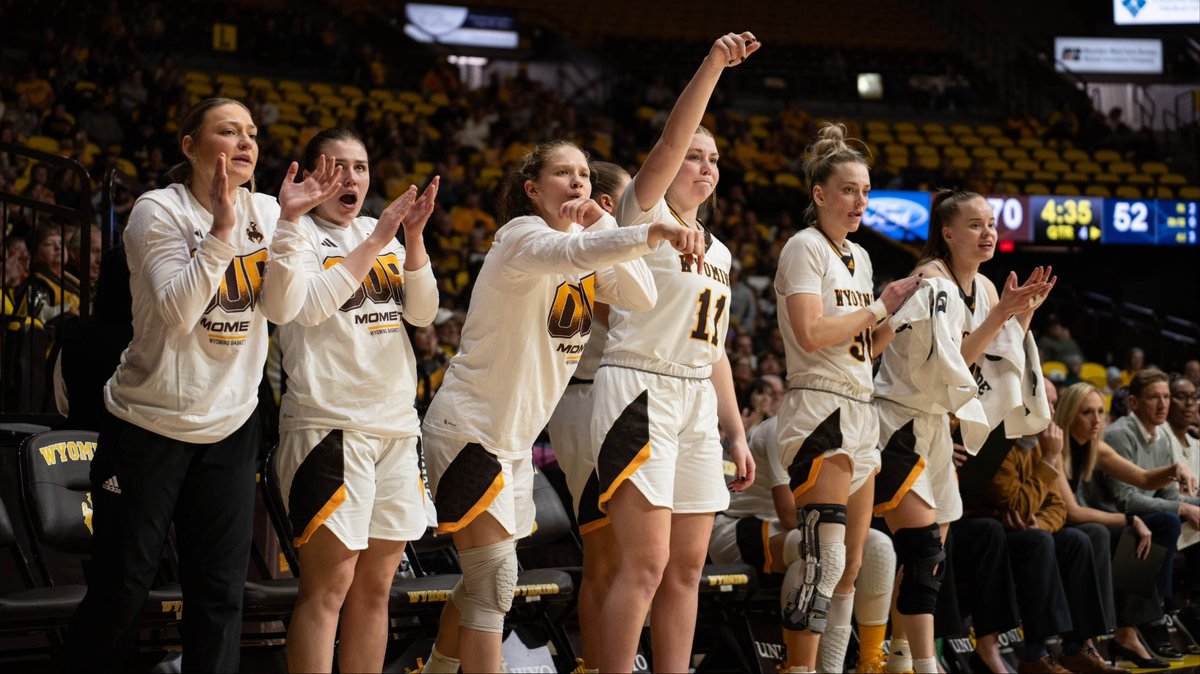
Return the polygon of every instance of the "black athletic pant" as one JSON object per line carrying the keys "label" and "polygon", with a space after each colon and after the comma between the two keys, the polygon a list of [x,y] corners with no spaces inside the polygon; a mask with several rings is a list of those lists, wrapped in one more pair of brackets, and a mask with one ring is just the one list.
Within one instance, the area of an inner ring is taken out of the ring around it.
{"label": "black athletic pant", "polygon": [[141,613],[158,568],[171,523],[175,525],[184,606],[182,666],[185,672],[231,672],[239,669],[242,600],[252,538],[256,455],[261,431],[256,414],[230,436],[213,444],[194,444],[173,440],[107,415],[104,420],[90,474],[93,500],[93,554],[86,570],[89,590],[70,624],[66,653],[68,670],[115,672],[125,670],[125,661],[138,636]]}
{"label": "black athletic pant", "polygon": [[1040,643],[1055,635],[1063,635],[1065,639],[1077,643],[1105,632],[1104,613],[1093,557],[1091,541],[1086,533],[1070,526],[1051,534],[1039,528],[1008,532],[1009,553],[1026,641]]}
{"label": "black athletic pant", "polygon": [[949,553],[954,571],[954,583],[958,609],[964,617],[970,615],[976,635],[1001,633],[1017,627],[1018,623],[1013,577],[1009,566],[1006,535],[1000,521],[990,518],[963,518],[950,524],[950,538],[952,542]]}

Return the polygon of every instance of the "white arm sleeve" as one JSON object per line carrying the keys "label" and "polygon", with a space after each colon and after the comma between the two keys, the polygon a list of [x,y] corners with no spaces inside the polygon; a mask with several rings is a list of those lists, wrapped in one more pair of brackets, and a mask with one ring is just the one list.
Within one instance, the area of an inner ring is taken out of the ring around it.
{"label": "white arm sleeve", "polygon": [[506,267],[515,272],[528,274],[585,273],[641,257],[652,250],[648,245],[649,225],[626,227],[606,231],[565,233],[554,230],[539,218],[529,218],[505,232],[501,241],[506,259]]}
{"label": "white arm sleeve", "polygon": [[343,303],[351,297],[361,284],[340,263],[324,269],[310,238],[303,233],[300,224],[280,220],[272,240],[267,272],[263,287],[262,298],[266,312],[276,323],[285,323],[294,320],[305,326],[317,325],[337,311]]}
{"label": "white arm sleeve", "polygon": [[431,264],[427,262],[424,266],[417,270],[404,272],[403,299],[404,321],[418,327],[428,325],[433,322],[439,307],[439,295],[436,278],[433,273]]}
{"label": "white arm sleeve", "polygon": [[154,306],[166,326],[185,333],[193,328],[220,287],[221,277],[238,252],[234,247],[210,235],[202,239],[193,254],[175,216],[153,200],[143,198],[134,205],[125,234],[125,244],[131,270],[138,269],[145,277]]}
{"label": "white arm sleeve", "polygon": [[[657,301],[657,288],[648,265],[640,258],[616,264],[608,269],[598,270],[596,284],[596,297],[597,301],[625,308],[634,311],[646,311],[654,307]],[[606,231],[617,227],[616,220],[610,216],[606,216],[591,227],[588,231]]]}

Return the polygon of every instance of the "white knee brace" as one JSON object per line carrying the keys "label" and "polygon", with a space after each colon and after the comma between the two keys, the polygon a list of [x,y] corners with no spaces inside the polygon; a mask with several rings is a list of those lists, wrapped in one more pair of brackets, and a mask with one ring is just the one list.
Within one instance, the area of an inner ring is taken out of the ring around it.
{"label": "white knee brace", "polygon": [[866,625],[885,625],[889,619],[891,601],[896,574],[896,555],[891,539],[885,534],[875,529],[870,529],[864,549],[862,565],[856,583],[855,604],[854,613],[859,623]]}
{"label": "white knee brace", "polygon": [[783,628],[796,631],[806,629],[819,634],[824,630],[834,590],[845,568],[845,535],[846,507],[838,504],[810,504],[797,511],[798,529],[802,535],[799,558],[789,565],[781,591]]}
{"label": "white knee brace", "polygon": [[505,616],[513,602],[517,578],[517,565],[514,540],[508,540],[497,543],[463,550],[459,554],[463,577],[450,596],[460,613],[459,625],[480,631],[502,633]]}

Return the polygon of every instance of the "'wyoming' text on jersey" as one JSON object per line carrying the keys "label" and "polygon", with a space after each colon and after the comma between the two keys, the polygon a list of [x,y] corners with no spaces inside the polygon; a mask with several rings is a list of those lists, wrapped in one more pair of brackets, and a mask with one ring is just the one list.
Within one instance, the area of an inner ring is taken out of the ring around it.
{"label": "'wyoming' text on jersey", "polygon": [[[730,286],[729,276],[725,270],[704,262],[702,273],[706,276],[728,287]],[[681,271],[689,273],[693,272],[693,264],[689,262],[686,256],[680,254],[679,258]]]}
{"label": "'wyoming' text on jersey", "polygon": [[873,294],[869,293],[850,289],[838,289],[834,288],[834,294],[837,307],[868,307],[874,300]]}

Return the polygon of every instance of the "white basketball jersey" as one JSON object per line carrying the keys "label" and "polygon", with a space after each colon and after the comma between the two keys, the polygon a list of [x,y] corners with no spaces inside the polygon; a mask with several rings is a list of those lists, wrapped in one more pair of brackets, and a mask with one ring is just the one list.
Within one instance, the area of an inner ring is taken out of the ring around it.
{"label": "white basketball jersey", "polygon": [[756,479],[751,486],[740,492],[731,492],[729,506],[724,513],[731,517],[748,517],[753,516],[765,519],[778,519],[772,489],[777,486],[789,484],[789,477],[783,465],[778,443],[777,417],[771,417],[753,428],[748,439],[748,445],[756,467]]}
{"label": "white basketball jersey", "polygon": [[824,316],[831,317],[851,314],[873,303],[873,271],[869,257],[862,247],[847,239],[839,250],[817,227],[811,226],[793,236],[782,249],[775,281],[778,323],[784,341],[789,388],[809,388],[832,391],[867,402],[873,390],[872,371],[871,327],[841,343],[810,353],[801,348],[793,330],[786,300],[789,295],[810,294],[821,297]]}
{"label": "white basketball jersey", "polygon": [[[728,248],[706,232],[707,247],[702,270],[698,270],[670,245],[663,245],[643,259],[651,270],[658,290],[658,302],[651,311],[633,312],[614,306],[610,313],[610,329],[603,364],[625,366],[663,374],[693,378],[707,378],[723,350],[729,322],[729,274],[732,258]],[[686,226],[663,199],[646,211],[641,211],[632,181],[624,192],[617,213],[617,219],[621,226],[675,222]]]}

